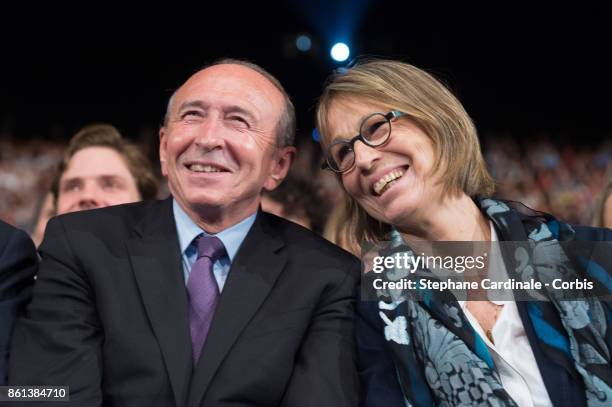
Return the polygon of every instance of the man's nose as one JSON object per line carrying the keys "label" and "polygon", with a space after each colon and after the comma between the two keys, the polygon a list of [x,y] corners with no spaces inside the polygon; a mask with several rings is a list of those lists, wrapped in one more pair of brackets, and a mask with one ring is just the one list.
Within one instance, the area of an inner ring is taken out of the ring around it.
{"label": "man's nose", "polygon": [[83,190],[79,198],[78,206],[80,210],[91,209],[101,207],[103,206],[103,202],[102,191],[95,187],[91,186],[86,186]]}
{"label": "man's nose", "polygon": [[221,118],[216,115],[209,115],[203,122],[198,131],[195,141],[197,145],[209,151],[214,149],[222,145],[224,141],[222,133],[223,131],[223,127],[221,122]]}

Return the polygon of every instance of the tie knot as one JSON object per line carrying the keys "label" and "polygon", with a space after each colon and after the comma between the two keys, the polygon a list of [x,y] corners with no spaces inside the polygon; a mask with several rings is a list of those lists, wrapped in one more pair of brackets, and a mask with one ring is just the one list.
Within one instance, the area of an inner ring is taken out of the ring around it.
{"label": "tie knot", "polygon": [[206,257],[210,258],[212,262],[217,260],[222,257],[225,253],[225,248],[221,240],[214,236],[199,236],[197,239],[197,250],[198,254],[197,258]]}

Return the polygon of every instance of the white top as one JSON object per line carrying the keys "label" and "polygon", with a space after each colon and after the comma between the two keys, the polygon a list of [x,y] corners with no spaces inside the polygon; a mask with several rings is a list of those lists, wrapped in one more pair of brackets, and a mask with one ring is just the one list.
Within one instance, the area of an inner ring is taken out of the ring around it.
{"label": "white top", "polygon": [[[491,332],[495,345],[488,339],[478,321],[468,310],[466,301],[459,301],[464,313],[471,324],[486,344],[489,349],[504,388],[519,407],[536,407],[553,406],[551,402],[531,348],[516,305],[515,301],[497,301],[491,300],[494,304],[504,305]],[[494,269],[506,271],[500,254],[489,256],[490,261],[499,262]],[[491,241],[498,241],[497,234],[491,222]]]}

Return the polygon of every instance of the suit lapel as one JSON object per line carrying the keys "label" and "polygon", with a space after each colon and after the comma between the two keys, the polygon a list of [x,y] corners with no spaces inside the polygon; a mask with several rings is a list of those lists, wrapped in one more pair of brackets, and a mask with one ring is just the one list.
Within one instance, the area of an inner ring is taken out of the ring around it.
{"label": "suit lapel", "polygon": [[172,199],[155,204],[140,224],[136,225],[136,236],[126,243],[139,290],[150,322],[161,349],[177,406],[183,406],[192,369],[191,344],[189,331],[187,299],[178,240],[172,209]]}
{"label": "suit lapel", "polygon": [[282,271],[287,260],[285,254],[279,250],[283,245],[282,241],[269,230],[269,217],[260,211],[255,222],[242,244],[233,263],[226,283],[220,298],[213,320],[191,383],[188,406],[198,406],[220,365],[245,327],[256,313],[274,285],[276,280]]}

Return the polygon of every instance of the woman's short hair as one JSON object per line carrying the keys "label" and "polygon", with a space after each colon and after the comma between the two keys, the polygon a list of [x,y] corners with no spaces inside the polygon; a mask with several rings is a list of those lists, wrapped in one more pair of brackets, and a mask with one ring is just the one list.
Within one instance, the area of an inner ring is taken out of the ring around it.
{"label": "woman's short hair", "polygon": [[[331,106],[339,100],[357,100],[378,104],[390,110],[397,110],[406,114],[433,142],[435,161],[432,173],[439,171],[445,193],[454,194],[462,191],[470,197],[481,196],[490,196],[494,190],[494,182],[487,169],[481,151],[476,129],[473,122],[457,98],[442,83],[426,72],[412,65],[400,61],[375,59],[362,61],[349,68],[343,68],[332,75],[328,80],[318,103],[316,115],[317,128],[321,136],[321,143],[324,149],[329,144],[330,138],[328,118]],[[347,219],[351,222],[358,239],[377,240],[385,239],[390,226],[375,221],[349,197]]]}

